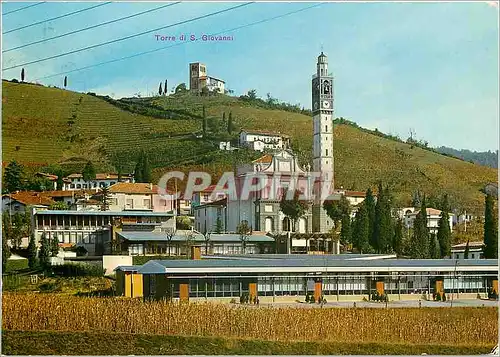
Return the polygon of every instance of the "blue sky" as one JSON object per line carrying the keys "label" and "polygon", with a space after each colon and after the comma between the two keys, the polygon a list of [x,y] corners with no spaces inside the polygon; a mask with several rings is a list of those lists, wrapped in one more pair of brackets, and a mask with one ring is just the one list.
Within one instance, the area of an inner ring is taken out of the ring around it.
{"label": "blue sky", "polygon": [[[191,42],[139,57],[68,74],[68,89],[86,92],[90,91],[117,97],[156,92],[160,81],[168,80],[170,89],[177,83],[188,82],[188,63],[199,61],[206,64],[209,75],[225,79],[227,87],[240,94],[254,88],[262,98],[268,93],[281,100],[311,108],[310,82],[321,47],[329,59],[330,69],[335,78],[335,116],[347,118],[365,127],[407,138],[412,128],[418,139],[427,140],[432,147],[441,145],[474,150],[496,150],[498,146],[499,119],[498,26],[498,7],[486,2],[461,3],[329,3],[295,14],[232,32],[234,40],[226,42]],[[211,34],[311,6],[311,3],[255,3],[245,7],[186,24],[86,51],[35,64],[24,66],[27,80],[32,81],[42,77],[178,43],[157,41],[154,34],[171,36]],[[3,67],[8,67],[164,26],[238,5],[234,3],[194,3],[179,4],[134,18],[21,49],[3,53]],[[163,5],[159,3],[113,3],[74,15],[3,35],[2,50],[132,14]],[[44,4],[2,16],[3,31],[89,7],[92,3],[67,3]],[[64,74],[41,80],[44,85],[62,85]],[[2,14],[31,3],[3,3]],[[6,79],[19,78],[20,68],[1,72]]]}

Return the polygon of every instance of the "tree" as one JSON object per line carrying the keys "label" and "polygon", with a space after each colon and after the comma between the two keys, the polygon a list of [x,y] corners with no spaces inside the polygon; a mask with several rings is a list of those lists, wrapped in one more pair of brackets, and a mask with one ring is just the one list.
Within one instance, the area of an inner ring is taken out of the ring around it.
{"label": "tree", "polygon": [[67,85],[67,76],[65,76],[64,79],[64,86],[66,89]]}
{"label": "tree", "polygon": [[11,232],[11,242],[12,246],[16,249],[19,249],[21,245],[24,231],[24,218],[20,213],[16,213],[13,217],[11,224],[12,229]]}
{"label": "tree", "polygon": [[3,183],[3,185],[8,193],[18,191],[23,189],[22,177],[23,175],[23,166],[19,164],[14,160],[12,160],[5,169]]}
{"label": "tree", "polygon": [[134,179],[136,183],[142,183],[143,181],[143,157],[142,152],[139,156],[135,166],[134,173]]}
{"label": "tree", "polygon": [[162,84],[160,81],[159,90],[158,92],[161,97],[162,93],[163,95]]}
{"label": "tree", "polygon": [[368,237],[370,246],[372,247],[376,244],[372,241],[373,239],[373,234],[375,222],[375,211],[376,203],[371,188],[369,188],[366,193],[366,196],[364,201],[363,201],[366,207],[366,211],[368,219]]}
{"label": "tree", "polygon": [[294,194],[292,199],[288,199],[287,196],[288,190],[285,190],[281,198],[280,205],[280,209],[286,217],[288,217],[292,223],[293,228],[292,231],[295,231],[296,223],[299,219],[305,215],[309,207],[309,202],[299,199],[301,194],[300,190],[295,190]]}
{"label": "tree", "polygon": [[91,161],[88,161],[85,166],[82,173],[83,179],[85,181],[91,181],[96,179],[96,171]]}
{"label": "tree", "polygon": [[468,259],[469,257],[469,252],[470,250],[469,245],[469,241],[468,239],[465,247],[464,255],[464,259]]}
{"label": "tree", "polygon": [[68,210],[69,208],[66,202],[58,201],[60,202],[56,202],[50,205],[49,208],[51,210]]}
{"label": "tree", "polygon": [[103,187],[100,191],[100,195],[99,195],[101,203],[101,208],[100,206],[101,211],[106,211],[109,209],[110,193],[109,188],[107,187]]}
{"label": "tree", "polygon": [[57,256],[59,252],[59,245],[58,238],[54,236],[51,240],[50,243],[50,253],[52,257],[57,257]]}
{"label": "tree", "polygon": [[246,244],[248,240],[249,236],[252,232],[252,228],[248,225],[248,221],[244,220],[238,224],[238,225],[236,229],[236,233],[239,234],[242,247],[242,253],[245,254],[246,252]]}
{"label": "tree", "polygon": [[187,88],[185,83],[182,83],[178,85],[175,89],[175,94],[180,93],[187,91]]}
{"label": "tree", "polygon": [[429,247],[429,233],[427,223],[427,209],[425,195],[422,200],[421,207],[414,221],[413,226],[414,226],[413,237],[411,244],[411,254],[412,258],[420,259],[424,259],[428,258],[430,254]]}
{"label": "tree", "polygon": [[201,96],[209,96],[210,93],[208,88],[206,86],[202,88],[201,91]]}
{"label": "tree", "polygon": [[218,234],[222,233],[223,227],[222,221],[219,216],[218,218],[217,216],[216,225],[216,233]]}
{"label": "tree", "polygon": [[8,244],[7,239],[3,233],[2,235],[2,271],[5,273],[8,260],[10,258],[11,254],[10,248]]}
{"label": "tree", "polygon": [[375,208],[375,220],[373,229],[372,246],[378,253],[387,253],[391,251],[391,245],[393,237],[392,223],[390,201],[388,187],[384,190],[381,182],[379,182],[377,201]]}
{"label": "tree", "polygon": [[42,233],[41,239],[40,243],[41,243],[39,254],[39,261],[42,268],[46,270],[50,267],[50,249],[49,242],[47,238],[45,233]]}
{"label": "tree", "polygon": [[24,68],[22,68],[21,73],[21,82],[24,82],[25,76],[25,72]]}
{"label": "tree", "polygon": [[256,90],[254,89],[252,89],[247,92],[247,97],[248,95],[249,99],[254,100],[257,98]]}
{"label": "tree", "polygon": [[147,183],[151,183],[152,179],[151,172],[151,168],[148,157],[145,153],[143,153],[143,157],[142,174],[142,182]]}
{"label": "tree", "polygon": [[164,91],[163,91],[165,96],[168,95],[168,88],[167,83],[168,85],[168,81],[166,78],[164,86]]}
{"label": "tree", "polygon": [[403,223],[402,219],[397,219],[396,222],[394,230],[394,236],[392,244],[393,249],[398,256],[401,256],[403,253]]}
{"label": "tree", "polygon": [[353,247],[361,254],[365,253],[369,251],[369,226],[368,215],[366,205],[363,201],[358,207],[355,217],[353,225],[353,232],[352,239]]}
{"label": "tree", "polygon": [[437,237],[439,243],[440,249],[440,257],[442,258],[448,256],[450,256],[451,252],[451,231],[449,225],[449,218],[448,211],[442,209],[440,216],[438,224],[438,228]]}
{"label": "tree", "polygon": [[498,259],[498,230],[498,219],[495,208],[495,204],[493,196],[491,194],[487,194],[485,198],[485,210],[484,233],[484,246],[483,251],[485,259]]}
{"label": "tree", "polygon": [[207,128],[207,121],[205,109],[205,106],[203,106],[202,121],[202,129],[204,138],[206,136]]}
{"label": "tree", "polygon": [[345,245],[345,244],[352,243],[352,234],[351,223],[351,219],[349,215],[344,215],[341,220],[341,230],[340,235],[341,243]]}
{"label": "tree", "polygon": [[8,211],[4,211],[2,214],[2,239],[8,242],[12,239],[12,227],[11,218]]}
{"label": "tree", "polygon": [[30,269],[35,269],[38,265],[37,250],[35,236],[34,234],[31,234],[28,246],[28,265]]}
{"label": "tree", "polygon": [[431,259],[439,259],[441,258],[441,254],[439,242],[436,236],[437,235],[431,234],[429,236],[430,241],[429,242],[429,255]]}
{"label": "tree", "polygon": [[232,133],[234,129],[233,119],[232,116],[232,112],[230,112],[229,115],[227,126],[227,130],[229,134],[233,134]]}

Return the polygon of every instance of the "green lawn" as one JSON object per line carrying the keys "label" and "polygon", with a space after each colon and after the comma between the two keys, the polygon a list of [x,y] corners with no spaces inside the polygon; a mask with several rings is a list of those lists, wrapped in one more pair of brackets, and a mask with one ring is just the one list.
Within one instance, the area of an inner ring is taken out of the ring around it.
{"label": "green lawn", "polygon": [[323,343],[301,342],[277,342],[273,341],[219,338],[175,336],[143,335],[139,334],[94,333],[82,332],[53,332],[47,331],[31,332],[2,330],[2,353],[9,355],[419,355],[423,353],[430,355],[476,355],[489,353],[493,346],[457,346],[432,344],[428,345],[415,345],[372,343]]}

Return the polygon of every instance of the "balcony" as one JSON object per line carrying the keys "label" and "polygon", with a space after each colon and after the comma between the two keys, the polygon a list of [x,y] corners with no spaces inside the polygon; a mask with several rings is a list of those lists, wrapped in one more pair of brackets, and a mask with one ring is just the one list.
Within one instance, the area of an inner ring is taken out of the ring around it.
{"label": "balcony", "polygon": [[[322,76],[325,77],[333,77],[333,73],[332,72],[328,73],[329,74]],[[313,76],[312,74],[312,79],[314,79],[318,77],[317,73],[316,75],[315,73]]]}

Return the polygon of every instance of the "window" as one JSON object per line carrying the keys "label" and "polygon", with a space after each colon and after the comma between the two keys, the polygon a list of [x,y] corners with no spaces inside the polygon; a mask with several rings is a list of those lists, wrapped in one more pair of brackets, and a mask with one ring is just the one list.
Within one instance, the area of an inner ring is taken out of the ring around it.
{"label": "window", "polygon": [[81,184],[77,184],[76,187],[77,189],[81,189]]}
{"label": "window", "polygon": [[132,209],[133,207],[133,199],[126,199],[126,209]]}
{"label": "window", "polygon": [[325,156],[328,156],[328,149],[326,149],[326,153]]}
{"label": "window", "polygon": [[203,197],[204,201],[208,201],[209,200],[209,196],[211,195],[207,194],[204,194]]}
{"label": "window", "polygon": [[87,184],[83,184],[83,188],[86,189],[87,188]]}
{"label": "window", "polygon": [[475,259],[475,255],[473,253],[471,256],[472,259]]}
{"label": "window", "polygon": [[325,126],[325,132],[329,131],[328,130],[328,126],[326,124]]}
{"label": "window", "polygon": [[97,188],[97,184],[98,183],[94,182],[93,187],[96,188]]}
{"label": "window", "polygon": [[151,200],[149,199],[144,199],[144,207],[148,209],[152,208],[151,207]]}
{"label": "window", "polygon": [[70,188],[74,188],[73,189],[75,188],[75,184],[70,184]]}

